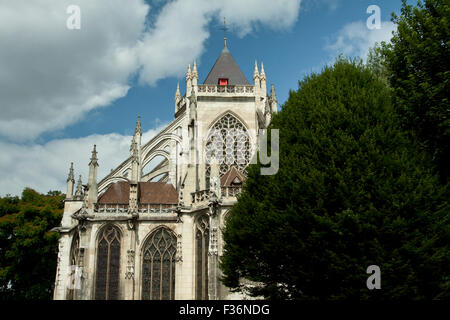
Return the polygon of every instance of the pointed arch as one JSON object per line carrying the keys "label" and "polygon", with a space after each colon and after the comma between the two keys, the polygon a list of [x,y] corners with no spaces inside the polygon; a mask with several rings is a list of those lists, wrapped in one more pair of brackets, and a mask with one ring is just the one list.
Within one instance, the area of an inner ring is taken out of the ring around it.
{"label": "pointed arch", "polygon": [[173,300],[175,297],[175,265],[177,245],[177,239],[174,233],[166,227],[160,227],[150,233],[144,244],[142,251],[142,292],[141,296],[143,300]]}
{"label": "pointed arch", "polygon": [[206,163],[206,186],[209,187],[209,180],[211,172],[211,158],[214,154],[219,163],[220,178],[232,167],[234,167],[239,171],[244,174],[247,166],[250,161],[251,151],[251,147],[250,136],[244,123],[234,112],[227,111],[219,118],[212,125],[207,136],[205,149]]}
{"label": "pointed arch", "polygon": [[101,228],[98,234],[97,243],[96,277],[95,280],[95,300],[118,300],[119,298],[120,259],[121,239],[121,233],[119,228],[111,224],[108,224]]}
{"label": "pointed arch", "polygon": [[165,150],[158,149],[147,153],[145,158],[143,158],[142,165],[142,167],[144,167],[156,157],[159,156],[169,160],[170,156],[170,153]]}
{"label": "pointed arch", "polygon": [[152,157],[148,159],[148,161],[143,162],[142,167],[142,176],[145,177],[148,175],[154,176],[154,171],[156,171],[162,168],[166,168],[166,173],[168,170],[168,166],[169,160],[168,155],[160,152],[158,153],[152,154]]}
{"label": "pointed arch", "polygon": [[209,129],[213,128],[220,120],[228,114],[229,115],[230,115],[236,119],[242,124],[246,131],[247,129],[248,131],[248,126],[241,116],[231,110],[226,110],[228,111],[225,111],[216,117],[211,123],[209,127]]}
{"label": "pointed arch", "polygon": [[208,260],[209,238],[210,229],[209,218],[207,214],[202,214],[197,217],[195,225],[195,253],[196,257],[195,261],[196,275],[196,300],[208,300]]}
{"label": "pointed arch", "polygon": [[222,223],[224,227],[228,221],[230,217],[231,211],[231,209],[228,210],[222,214]]}

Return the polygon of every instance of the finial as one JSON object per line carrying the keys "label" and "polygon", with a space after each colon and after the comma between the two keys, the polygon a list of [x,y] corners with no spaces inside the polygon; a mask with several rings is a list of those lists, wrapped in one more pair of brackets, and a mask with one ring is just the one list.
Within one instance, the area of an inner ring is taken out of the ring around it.
{"label": "finial", "polygon": [[258,65],[257,66],[257,62],[255,59],[254,74],[254,78],[258,76],[259,76]]}
{"label": "finial", "polygon": [[190,65],[189,63],[188,68],[187,74],[190,75],[191,73],[191,63]]}
{"label": "finial", "polygon": [[139,114],[138,118],[135,131],[135,135],[137,133],[141,135],[142,135],[141,122],[140,116]]}
{"label": "finial", "polygon": [[77,196],[81,196],[82,194],[82,179],[80,174],[77,183],[75,195]]}
{"label": "finial", "polygon": [[262,61],[261,63],[261,75],[265,74],[264,70],[264,66]]}
{"label": "finial", "polygon": [[196,60],[194,60],[193,68],[192,73],[192,78],[194,79],[198,79],[198,75],[197,68]]}
{"label": "finial", "polygon": [[93,148],[91,160],[97,160],[97,157],[96,144],[94,144],[94,148]]}
{"label": "finial", "polygon": [[276,95],[273,83],[271,86],[271,96],[272,100],[275,100],[276,102]]}
{"label": "finial", "polygon": [[73,162],[71,162],[71,164],[68,177],[67,181],[73,181],[74,183],[74,175]]}
{"label": "finial", "polygon": [[227,48],[227,40],[226,33],[228,29],[228,27],[226,25],[226,19],[224,16],[224,25],[222,29],[224,32],[224,48]]}
{"label": "finial", "polygon": [[176,98],[181,96],[180,91],[179,82],[177,82],[177,87],[175,96]]}
{"label": "finial", "polygon": [[92,154],[89,165],[94,165],[98,166],[97,159],[98,161],[97,155],[96,146],[94,143],[94,147],[92,153]]}

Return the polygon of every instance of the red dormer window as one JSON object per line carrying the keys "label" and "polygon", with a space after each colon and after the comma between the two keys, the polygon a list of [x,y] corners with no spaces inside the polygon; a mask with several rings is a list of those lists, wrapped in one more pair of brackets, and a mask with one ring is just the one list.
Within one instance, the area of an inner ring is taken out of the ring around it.
{"label": "red dormer window", "polygon": [[219,81],[219,86],[227,86],[228,84],[228,79],[226,78],[220,78]]}

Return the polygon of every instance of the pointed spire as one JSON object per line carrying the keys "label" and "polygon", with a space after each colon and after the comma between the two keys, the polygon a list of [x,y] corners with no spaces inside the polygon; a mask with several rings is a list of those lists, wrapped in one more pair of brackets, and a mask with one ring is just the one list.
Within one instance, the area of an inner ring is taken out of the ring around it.
{"label": "pointed spire", "polygon": [[82,195],[82,177],[83,176],[79,175],[79,180],[78,178],[76,189],[75,196],[77,197],[81,197]]}
{"label": "pointed spire", "polygon": [[198,78],[197,65],[195,60],[194,59],[193,70],[191,75],[192,81],[192,87],[197,86]]}
{"label": "pointed spire", "polygon": [[191,64],[189,64],[188,66],[187,75],[186,73],[187,79],[189,77],[190,78],[192,73],[191,72]]}
{"label": "pointed spire", "polygon": [[67,182],[72,181],[73,183],[75,182],[74,178],[74,174],[73,163],[72,161],[71,164],[68,177]]}
{"label": "pointed spire", "polygon": [[139,115],[138,118],[135,131],[135,135],[137,134],[142,135],[141,120]]}
{"label": "pointed spire", "polygon": [[271,86],[271,95],[272,101],[277,101],[276,95],[273,83]]}
{"label": "pointed spire", "polygon": [[73,163],[72,161],[70,168],[68,177],[67,182],[67,186],[66,199],[71,199],[73,196],[73,190],[75,182],[74,177]]}
{"label": "pointed spire", "polygon": [[181,96],[179,82],[177,82],[177,87],[175,97],[175,99],[178,98],[182,97]]}
{"label": "pointed spire", "polygon": [[261,63],[261,70],[260,77],[265,79],[266,77],[264,70],[264,66],[262,61]]}
{"label": "pointed spire", "polygon": [[94,166],[98,166],[98,164],[97,159],[98,161],[97,155],[96,146],[94,143],[94,149],[93,147],[92,155],[90,160],[91,160],[89,164],[89,166],[94,165]]}
{"label": "pointed spire", "polygon": [[189,97],[192,85],[192,79],[191,66],[189,63],[186,77],[186,97]]}
{"label": "pointed spire", "polygon": [[254,73],[254,77],[252,78],[256,79],[254,78],[259,77],[259,74],[257,62],[255,59]]}
{"label": "pointed spire", "polygon": [[197,74],[197,67],[196,60],[194,60],[193,69],[192,74]]}
{"label": "pointed spire", "polygon": [[88,199],[87,197],[88,205],[88,209],[92,209],[94,204],[97,202],[98,195],[97,176],[98,167],[96,145],[94,145],[94,150],[93,148],[91,160],[89,164],[89,168],[88,189]]}
{"label": "pointed spire", "polygon": [[181,99],[181,96],[179,82],[177,82],[177,87],[174,100],[175,108],[175,115],[178,112],[179,106],[178,106]]}

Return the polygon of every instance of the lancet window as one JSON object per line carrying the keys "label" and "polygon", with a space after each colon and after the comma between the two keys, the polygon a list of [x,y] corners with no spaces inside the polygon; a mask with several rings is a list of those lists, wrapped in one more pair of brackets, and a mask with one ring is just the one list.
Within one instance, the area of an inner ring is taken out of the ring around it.
{"label": "lancet window", "polygon": [[97,255],[96,277],[95,286],[95,300],[115,300],[119,299],[119,292],[120,248],[120,233],[117,227],[111,225],[107,225],[101,230],[99,240],[98,238]]}
{"label": "lancet window", "polygon": [[160,228],[153,232],[147,240],[143,251],[142,272],[142,300],[173,300],[175,296],[175,265],[177,242],[175,235],[169,230],[165,228]]}

